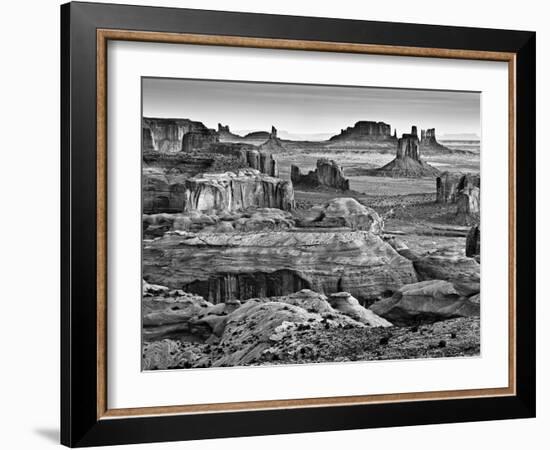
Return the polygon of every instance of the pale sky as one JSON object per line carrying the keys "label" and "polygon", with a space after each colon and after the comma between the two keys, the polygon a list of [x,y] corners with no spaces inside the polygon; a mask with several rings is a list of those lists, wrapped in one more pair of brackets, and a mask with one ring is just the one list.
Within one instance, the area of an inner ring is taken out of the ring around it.
{"label": "pale sky", "polygon": [[435,128],[438,136],[451,133],[480,133],[480,92],[420,90],[384,88],[329,86],[228,81],[152,78],[143,78],[143,117],[185,118],[200,121],[210,128],[216,128],[218,123],[229,125],[231,130],[269,130],[272,124],[278,129],[299,135],[322,133],[333,135],[361,120],[382,121],[397,129],[398,135],[409,131],[412,125],[416,125],[418,129]]}

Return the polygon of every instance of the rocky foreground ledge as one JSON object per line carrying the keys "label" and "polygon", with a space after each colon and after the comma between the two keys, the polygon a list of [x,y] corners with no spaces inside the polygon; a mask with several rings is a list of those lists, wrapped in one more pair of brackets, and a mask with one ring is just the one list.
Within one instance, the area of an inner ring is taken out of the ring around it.
{"label": "rocky foreground ledge", "polygon": [[316,232],[304,231],[276,231],[251,233],[204,233],[174,232],[145,243],[143,251],[144,257],[143,274],[148,282],[197,294],[214,303],[224,302],[228,300],[286,295],[305,288],[327,295],[344,291],[348,292],[365,304],[392,293],[405,284],[417,282],[417,276],[411,261],[401,255],[378,235],[365,231]]}
{"label": "rocky foreground ledge", "polygon": [[215,305],[196,295],[144,283],[143,320],[144,329],[143,370],[297,363],[327,362],[453,356],[470,356],[479,354],[479,305],[457,297],[444,286],[433,286],[419,295],[408,295],[415,285],[394,296],[403,309],[387,308],[380,313],[393,315],[403,326],[396,326],[370,309],[364,308],[350,293],[342,292],[326,296],[307,289],[282,297],[253,298],[243,302],[236,300]]}

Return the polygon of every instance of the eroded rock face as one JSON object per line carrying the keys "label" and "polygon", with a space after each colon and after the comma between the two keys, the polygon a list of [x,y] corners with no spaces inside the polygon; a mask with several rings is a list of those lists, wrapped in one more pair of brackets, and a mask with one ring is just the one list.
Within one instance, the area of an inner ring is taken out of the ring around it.
{"label": "eroded rock face", "polygon": [[411,261],[401,256],[379,237],[371,233],[361,231],[330,233],[276,231],[265,233],[190,233],[168,234],[161,238],[144,244],[144,278],[150,283],[164,285],[200,295],[209,301],[217,303],[232,299],[244,300],[254,297],[265,297],[286,295],[307,288],[326,295],[343,291],[348,292],[364,304],[369,303],[400,287],[418,281]]}
{"label": "eroded rock face", "polygon": [[[273,345],[284,340],[295,337],[297,332],[306,330],[359,329],[392,326],[387,321],[359,305],[357,301],[347,293],[335,296],[329,303],[326,296],[306,289],[286,296],[257,298],[250,299],[244,303],[237,301],[212,305],[201,297],[159,286],[148,285],[144,299],[143,330],[144,345],[143,350],[144,370],[194,366],[201,367],[253,364],[266,358],[271,359],[281,355],[273,355]],[[337,307],[333,308],[330,303],[335,303]]]}
{"label": "eroded rock face", "polygon": [[462,190],[468,190],[474,187],[480,188],[480,178],[479,174],[465,174],[453,172],[443,172],[436,180],[436,186],[437,194],[436,201],[440,203],[456,203]]}
{"label": "eroded rock face", "polygon": [[479,257],[480,253],[480,225],[478,224],[471,227],[466,239],[466,245],[465,252],[466,256],[471,257]]}
{"label": "eroded rock face", "polygon": [[376,314],[389,320],[394,324],[403,326],[422,323],[427,323],[459,317],[479,316],[479,305],[472,302],[458,293],[452,283],[440,280],[430,280],[403,286],[390,299],[384,299],[373,304],[370,308]]}
{"label": "eroded rock face", "polygon": [[229,172],[218,174],[205,174],[199,177],[195,177],[185,181],[185,190],[182,208],[184,212],[197,211],[207,212],[240,210],[252,207],[259,207],[276,208],[284,210],[291,210],[295,207],[293,186],[290,182],[265,175],[256,170],[246,169],[235,173]]}
{"label": "eroded rock face", "polygon": [[171,231],[210,232],[214,233],[240,231],[245,232],[287,230],[295,227],[295,222],[291,213],[275,208],[253,208],[243,211],[230,211],[219,214],[209,214],[196,211],[185,213],[170,214],[164,213],[143,215],[143,232],[144,238],[149,239],[162,236],[167,232]]}
{"label": "eroded rock face", "polygon": [[383,231],[384,224],[382,219],[373,209],[363,205],[353,198],[337,198],[332,200],[320,207],[314,207],[305,213],[304,219],[300,221],[299,226],[304,227],[320,227],[324,228],[341,227],[351,228],[353,230],[361,230],[379,234]]}
{"label": "eroded rock face", "polygon": [[272,154],[250,144],[235,142],[215,142],[210,145],[207,150],[207,154],[214,156],[219,155],[231,156],[238,159],[242,168],[248,167],[254,169],[271,176],[278,177],[279,172],[277,163]]}
{"label": "eroded rock face", "polygon": [[219,138],[217,133],[213,130],[205,128],[205,129],[190,131],[185,134],[182,139],[181,147],[181,151],[188,153],[190,153],[194,151],[198,151],[209,148],[211,144],[219,142]]}
{"label": "eroded rock face", "polygon": [[469,257],[428,255],[420,258],[414,262],[414,266],[418,275],[419,280],[445,280],[451,282],[460,295],[467,296],[475,294],[480,292],[480,264],[474,259]]}
{"label": "eroded rock face", "polygon": [[461,216],[466,218],[478,216],[480,212],[480,192],[479,188],[470,186],[463,189],[459,192],[457,199],[457,216]]}
{"label": "eroded rock face", "polygon": [[311,187],[324,186],[329,187],[345,191],[349,190],[349,180],[345,178],[343,169],[334,161],[325,158],[317,159],[316,167],[315,171],[311,171],[307,174],[302,174],[298,166],[292,165],[291,168],[291,179],[294,185],[297,186]]}
{"label": "eroded rock face", "polygon": [[168,338],[189,342],[205,342],[213,336],[220,336],[223,331],[227,314],[231,312],[241,305],[239,301],[233,301],[226,304],[214,305],[206,301],[202,297],[179,290],[172,290],[163,286],[153,285],[143,282],[142,315],[143,337],[144,341],[155,341]]}
{"label": "eroded rock face", "polygon": [[391,238],[386,241],[402,256],[413,262],[419,281],[436,280],[443,280],[451,282],[458,293],[463,296],[470,296],[480,292],[480,263],[474,258],[467,257],[456,255],[440,255],[436,254],[420,255],[410,250],[404,242],[396,238]]}
{"label": "eroded rock face", "polygon": [[142,121],[143,137],[144,151],[156,151],[162,153],[170,153],[179,152],[182,148],[182,139],[185,134],[191,131],[202,131],[208,129],[203,123],[186,119],[152,118],[144,117]]}

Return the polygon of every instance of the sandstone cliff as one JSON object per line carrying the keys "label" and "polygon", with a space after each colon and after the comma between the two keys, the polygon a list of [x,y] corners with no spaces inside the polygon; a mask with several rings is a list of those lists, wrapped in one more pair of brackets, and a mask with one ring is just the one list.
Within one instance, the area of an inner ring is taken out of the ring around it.
{"label": "sandstone cliff", "polygon": [[292,165],[291,168],[291,178],[292,182],[295,186],[310,187],[315,187],[322,186],[329,187],[345,191],[349,190],[349,180],[345,178],[343,169],[335,161],[322,158],[317,160],[316,169],[306,174],[302,174],[298,166]]}
{"label": "sandstone cliff", "polygon": [[213,157],[216,155],[222,155],[231,156],[237,158],[242,168],[248,167],[274,177],[279,177],[279,172],[278,165],[271,152],[262,149],[250,144],[230,142],[217,142],[209,145],[207,153]]}
{"label": "sandstone cliff", "polygon": [[219,138],[217,133],[213,130],[208,129],[203,129],[190,131],[184,134],[181,145],[181,151],[188,153],[208,149],[210,145],[214,143],[219,142]]}
{"label": "sandstone cliff", "polygon": [[265,175],[254,169],[243,169],[235,173],[229,172],[218,174],[206,174],[186,180],[184,186],[184,192],[183,211],[206,211],[210,212],[221,211],[229,211],[243,209],[250,207],[259,207],[278,208],[284,210],[290,210],[294,208],[294,191],[291,183],[287,181]]}
{"label": "sandstone cliff", "polygon": [[160,118],[152,118],[144,117],[142,121],[143,147],[144,152],[155,151],[163,153],[168,153],[179,152],[181,149],[183,136],[187,133],[193,131],[202,131],[208,129],[203,123],[186,119]]}
{"label": "sandstone cliff", "polygon": [[417,282],[417,277],[412,262],[401,256],[377,235],[363,231],[347,232],[298,232],[279,231],[263,233],[188,233],[168,234],[161,238],[144,244],[143,273],[147,282],[183,289],[187,292],[198,294],[213,303],[223,302],[229,299],[244,299],[288,294],[307,288],[326,295],[343,291],[348,292],[364,304],[396,290],[403,285]]}
{"label": "sandstone cliff", "polygon": [[480,175],[468,173],[467,174],[452,172],[443,172],[436,180],[436,186],[437,194],[436,201],[440,203],[456,203],[458,199],[459,195],[462,190],[466,190],[472,187],[480,188]]}

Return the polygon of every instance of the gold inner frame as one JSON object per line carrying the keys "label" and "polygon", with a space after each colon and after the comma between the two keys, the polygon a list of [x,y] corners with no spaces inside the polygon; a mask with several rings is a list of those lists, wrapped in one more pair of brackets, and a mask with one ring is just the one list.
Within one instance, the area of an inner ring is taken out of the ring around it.
{"label": "gold inner frame", "polygon": [[[315,41],[308,41],[227,36],[152,32],[106,29],[97,29],[97,36],[97,243],[97,419],[113,419],[118,417],[229,412],[257,410],[336,406],[411,401],[442,400],[479,397],[512,396],[516,394],[516,199],[515,161],[516,155],[515,140],[516,118],[516,54],[512,53],[436,48],[427,48]],[[508,235],[509,257],[509,296],[509,323],[508,387],[497,388],[350,396],[203,404],[197,405],[153,406],[148,407],[109,409],[107,402],[107,242],[107,44],[110,40],[168,43],[314,51],[372,54],[399,56],[483,60],[507,62],[509,78],[509,143],[508,147],[509,165],[508,175],[509,189],[509,228]]]}

